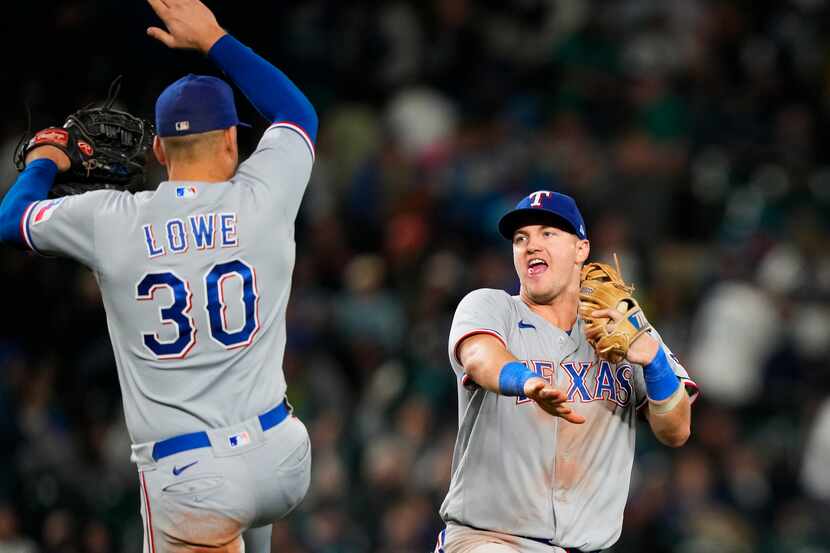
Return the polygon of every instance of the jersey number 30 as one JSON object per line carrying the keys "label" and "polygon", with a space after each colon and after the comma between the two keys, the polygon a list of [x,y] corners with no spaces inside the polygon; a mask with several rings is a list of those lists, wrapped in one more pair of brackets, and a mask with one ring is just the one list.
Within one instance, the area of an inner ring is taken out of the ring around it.
{"label": "jersey number 30", "polygon": [[[227,350],[250,345],[259,327],[258,312],[258,295],[255,270],[240,259],[214,265],[204,277],[205,306],[209,322],[210,337]],[[193,318],[189,315],[192,305],[192,291],[189,283],[172,272],[159,272],[145,275],[137,286],[137,300],[153,300],[157,289],[168,287],[172,293],[173,303],[159,309],[163,324],[177,325],[178,335],[174,340],[161,341],[157,333],[142,333],[144,346],[160,359],[180,359],[185,357],[196,343],[196,328]],[[224,284],[231,278],[241,279],[242,300],[244,315],[244,324],[236,329],[229,329],[226,317],[227,304],[224,295]]]}

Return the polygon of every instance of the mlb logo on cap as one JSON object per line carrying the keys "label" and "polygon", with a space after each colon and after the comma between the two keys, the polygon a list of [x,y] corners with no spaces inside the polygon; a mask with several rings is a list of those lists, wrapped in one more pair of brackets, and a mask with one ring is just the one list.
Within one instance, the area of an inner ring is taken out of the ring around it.
{"label": "mlb logo on cap", "polygon": [[240,122],[238,118],[231,87],[221,79],[210,76],[189,74],[168,86],[158,97],[155,108],[156,122],[156,130],[159,137],[174,137],[225,129],[236,125],[251,126]]}
{"label": "mlb logo on cap", "polygon": [[583,219],[574,199],[567,195],[555,191],[539,190],[530,194],[519,202],[514,209],[503,216],[499,222],[498,227],[501,235],[512,241],[514,232],[523,226],[533,224],[545,224],[566,230],[574,234],[581,239],[588,239]]}

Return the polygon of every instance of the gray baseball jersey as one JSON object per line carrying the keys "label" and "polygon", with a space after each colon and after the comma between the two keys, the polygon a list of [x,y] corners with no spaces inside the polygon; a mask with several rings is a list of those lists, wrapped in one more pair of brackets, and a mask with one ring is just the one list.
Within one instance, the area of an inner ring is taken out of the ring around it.
{"label": "gray baseball jersey", "polygon": [[[647,402],[642,367],[625,363],[615,365],[598,358],[585,337],[581,320],[568,334],[533,312],[521,299],[499,290],[481,289],[468,294],[459,304],[452,325],[449,342],[450,361],[458,379],[459,429],[454,452],[451,485],[440,512],[444,521],[525,537],[550,540],[552,544],[589,551],[610,547],[620,536],[634,454],[636,409]],[[572,410],[587,419],[579,426],[547,414],[528,398],[501,396],[478,387],[466,376],[457,356],[458,343],[469,336],[482,333],[489,334],[501,340],[509,351],[552,384],[566,391]],[[690,387],[697,388],[664,344],[676,374]]]}
{"label": "gray baseball jersey", "polygon": [[127,426],[133,443],[148,442],[185,433],[233,425],[269,410],[282,400],[287,389],[282,366],[286,337],[285,316],[295,258],[294,223],[313,163],[313,145],[304,134],[288,123],[273,125],[265,132],[255,152],[240,166],[229,182],[162,182],[155,192],[131,193],[106,190],[33,203],[24,215],[21,224],[26,243],[37,252],[69,256],[91,268],[100,286],[120,382]]}

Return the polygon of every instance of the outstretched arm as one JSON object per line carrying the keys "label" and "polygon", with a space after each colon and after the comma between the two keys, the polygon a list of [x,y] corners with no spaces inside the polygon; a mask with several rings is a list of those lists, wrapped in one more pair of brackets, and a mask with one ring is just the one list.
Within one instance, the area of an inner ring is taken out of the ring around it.
{"label": "outstretched arm", "polygon": [[0,206],[0,241],[21,245],[24,241],[21,231],[21,222],[28,207],[34,202],[46,199],[59,170],[65,170],[69,168],[70,162],[68,156],[56,147],[50,146],[42,146],[28,153],[26,160],[26,167],[5,196]]}
{"label": "outstretched arm", "polygon": [[546,412],[577,424],[585,423],[585,418],[577,414],[567,405],[565,392],[554,387],[530,370],[505,348],[500,340],[488,334],[475,334],[463,340],[458,346],[458,357],[467,375],[483,388],[499,394],[517,396],[521,394],[533,400]]}
{"label": "outstretched arm", "polygon": [[150,27],[147,33],[171,48],[195,49],[207,54],[240,89],[254,106],[270,123],[281,122],[290,122],[301,128],[308,136],[313,144],[316,140],[318,119],[312,104],[288,77],[266,60],[241,43],[220,27],[212,12],[198,0],[147,0],[168,28]]}

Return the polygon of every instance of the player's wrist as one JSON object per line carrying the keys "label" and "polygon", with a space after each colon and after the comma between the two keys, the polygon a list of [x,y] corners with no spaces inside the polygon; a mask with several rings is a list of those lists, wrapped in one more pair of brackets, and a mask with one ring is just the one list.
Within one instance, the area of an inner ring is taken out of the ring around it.
{"label": "player's wrist", "polygon": [[657,353],[650,363],[643,365],[643,372],[646,385],[647,396],[651,400],[661,401],[670,398],[677,390],[680,386],[679,378],[675,375],[667,355],[662,347],[658,347]]}
{"label": "player's wrist", "polygon": [[659,341],[647,333],[643,333],[632,343],[626,356],[630,362],[645,365],[652,363],[655,359],[661,349]]}
{"label": "player's wrist", "polygon": [[31,163],[38,160],[48,160],[54,163],[60,173],[67,170],[71,167],[71,161],[68,155],[58,147],[50,145],[42,145],[30,151],[25,158],[25,163],[27,166]]}
{"label": "player's wrist", "polygon": [[533,378],[538,378],[538,375],[530,370],[525,364],[518,361],[512,361],[505,364],[501,369],[499,375],[499,394],[509,396],[517,396],[525,394],[525,386],[528,381]]}
{"label": "player's wrist", "polygon": [[216,43],[229,33],[217,25],[216,27],[206,32],[204,36],[199,40],[198,47],[203,54],[207,55]]}

